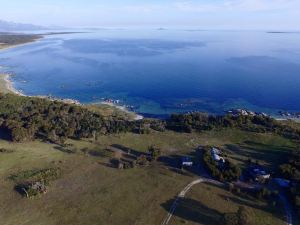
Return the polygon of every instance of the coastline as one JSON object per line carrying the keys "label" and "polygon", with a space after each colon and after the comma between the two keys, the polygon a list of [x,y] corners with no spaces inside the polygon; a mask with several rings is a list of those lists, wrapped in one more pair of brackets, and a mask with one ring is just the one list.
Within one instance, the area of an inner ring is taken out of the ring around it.
{"label": "coastline", "polygon": [[99,103],[102,105],[107,105],[111,107],[114,107],[126,113],[130,114],[134,114],[135,116],[134,120],[141,120],[145,118],[143,116],[129,110],[124,106],[120,106],[113,103],[103,101]]}
{"label": "coastline", "polygon": [[12,49],[18,47],[25,46],[35,42],[41,39],[42,38],[38,38],[38,39],[33,40],[30,42],[23,43],[12,45],[0,45],[0,51],[2,51]]}
{"label": "coastline", "polygon": [[[46,99],[53,101],[60,101],[68,104],[83,105],[78,100],[70,99],[62,99],[56,98],[49,96],[31,96],[25,95],[22,91],[18,90],[14,87],[13,83],[10,78],[11,78],[11,74],[1,74],[0,72],[0,93],[9,94],[7,93],[14,94],[19,96],[28,97],[34,97]],[[141,120],[145,117],[129,110],[124,106],[121,106],[111,102],[101,101],[103,102],[97,103],[101,105],[106,105],[115,108],[128,114],[130,114],[134,115],[134,120]],[[294,118],[273,116],[274,119],[280,121],[285,121],[292,120],[296,122],[300,123],[300,119],[298,118]]]}
{"label": "coastline", "polygon": [[[0,72],[0,93],[9,93],[25,97],[34,97],[46,99],[53,101],[60,101],[69,104],[83,105],[77,100],[73,99],[69,99],[57,98],[50,96],[32,96],[26,95],[21,91],[16,89],[12,80],[12,76],[11,74],[3,73]],[[0,45],[0,52],[3,51],[14,48],[31,44],[40,40],[45,36],[47,35],[64,34],[69,34],[69,32],[64,33],[64,32],[60,33],[51,33],[39,34],[39,36],[27,42],[18,44],[10,45],[1,45],[1,42]],[[103,105],[107,105],[111,107],[113,107],[126,113],[135,115],[135,119],[133,120],[140,120],[144,118],[145,117],[134,112],[127,108],[127,107],[116,104],[113,102],[109,102],[103,101],[97,104]],[[279,121],[292,120],[299,123],[300,122],[300,118],[289,117],[281,116],[283,117],[271,115],[271,117]],[[0,66],[0,70],[1,70],[1,64]]]}
{"label": "coastline", "polygon": [[12,82],[10,78],[12,76],[8,74],[0,74],[0,91],[3,93],[10,93],[15,94],[19,96],[25,96],[22,92],[14,88],[13,82]]}
{"label": "coastline", "polygon": [[[29,96],[24,94],[20,91],[15,88],[10,78],[12,76],[9,74],[0,74],[0,92],[6,94],[11,93],[9,94],[14,94],[19,96],[28,97],[35,97],[40,98],[47,99],[51,101],[60,101],[69,104],[82,105],[78,100],[70,99],[63,99],[55,98],[48,96]],[[111,107],[115,108],[128,114],[132,114],[134,117],[133,121],[134,120],[141,120],[145,118],[143,116],[130,111],[126,108],[127,107],[117,105],[113,103],[103,102],[99,103],[102,105],[107,105]]]}

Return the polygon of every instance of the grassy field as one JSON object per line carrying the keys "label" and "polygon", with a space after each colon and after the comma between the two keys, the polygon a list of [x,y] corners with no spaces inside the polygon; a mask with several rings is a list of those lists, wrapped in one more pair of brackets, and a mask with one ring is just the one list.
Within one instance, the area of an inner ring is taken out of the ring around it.
{"label": "grassy field", "polygon": [[[118,149],[123,150],[129,148],[138,152],[146,152],[149,146],[154,144],[161,148],[165,157],[187,154],[191,154],[200,145],[212,145],[221,146],[231,151],[238,151],[239,157],[235,160],[242,163],[244,154],[251,154],[263,163],[272,166],[271,159],[278,163],[286,153],[295,147],[293,143],[283,138],[268,134],[257,134],[232,130],[224,130],[201,133],[185,134],[170,132],[141,135],[131,133],[107,136],[102,136],[97,142],[69,140],[69,147],[62,147],[46,143],[36,142],[18,144],[0,141],[0,147],[14,152],[0,153],[0,212],[1,224],[6,225],[54,225],[59,224],[66,225],[94,225],[107,224],[111,225],[154,224],[160,224],[167,213],[169,204],[183,187],[197,177],[194,173],[173,170],[169,165],[162,162],[157,162],[150,166],[125,170],[119,170],[110,166],[109,161],[114,154],[106,149]],[[52,182],[47,193],[31,199],[24,198],[14,190],[14,182],[8,179],[9,176],[25,170],[51,168],[58,167],[63,171],[61,177]],[[237,201],[237,197],[224,190],[203,184],[194,187],[188,197],[193,202],[218,215],[226,211],[235,211],[239,205],[249,206],[248,202]],[[253,206],[255,221],[265,221],[269,222],[256,224],[285,224],[282,220],[282,211],[273,211],[257,202],[251,202]],[[172,220],[172,224],[199,224],[208,225],[214,224],[205,217],[194,220],[194,217],[188,218],[180,213]],[[275,157],[278,152],[280,157]],[[228,196],[226,202],[224,196]],[[270,215],[275,212],[274,217]],[[213,197],[214,201],[210,201]]]}
{"label": "grassy field", "polygon": [[200,184],[192,189],[181,203],[175,212],[175,216],[171,222],[170,225],[181,224],[190,224],[213,225],[218,224],[224,213],[236,213],[240,205],[241,206],[245,206],[252,216],[251,223],[257,225],[281,225],[285,224],[283,207],[279,204],[275,207],[268,205],[264,202],[261,202],[254,199],[239,197],[229,192],[223,188],[218,187],[208,184]]}

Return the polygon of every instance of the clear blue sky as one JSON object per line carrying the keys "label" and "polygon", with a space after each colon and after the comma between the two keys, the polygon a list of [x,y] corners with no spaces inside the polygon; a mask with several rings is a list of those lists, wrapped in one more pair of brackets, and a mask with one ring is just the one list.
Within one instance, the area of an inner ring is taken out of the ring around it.
{"label": "clear blue sky", "polygon": [[300,29],[300,0],[144,0],[110,0],[106,1],[102,0],[0,0],[0,19],[4,20],[37,24],[42,25],[85,26],[154,26],[158,27],[169,26],[186,26],[202,28],[227,29]]}

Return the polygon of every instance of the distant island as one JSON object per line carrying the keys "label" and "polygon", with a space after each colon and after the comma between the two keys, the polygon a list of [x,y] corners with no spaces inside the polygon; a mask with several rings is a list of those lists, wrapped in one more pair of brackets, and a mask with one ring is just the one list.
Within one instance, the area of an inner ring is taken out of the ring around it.
{"label": "distant island", "polygon": [[16,45],[20,45],[33,42],[43,37],[41,36],[43,35],[39,35],[21,34],[4,33],[0,33],[0,49],[3,49],[18,46]]}
{"label": "distant island", "polygon": [[0,20],[0,31],[10,32],[15,31],[31,31],[44,30],[48,29],[48,28],[44,26],[40,26],[31,24],[18,23],[14,22],[10,22],[2,20]]}
{"label": "distant island", "polygon": [[277,34],[295,34],[300,33],[298,30],[298,32],[296,31],[269,31],[266,33]]}

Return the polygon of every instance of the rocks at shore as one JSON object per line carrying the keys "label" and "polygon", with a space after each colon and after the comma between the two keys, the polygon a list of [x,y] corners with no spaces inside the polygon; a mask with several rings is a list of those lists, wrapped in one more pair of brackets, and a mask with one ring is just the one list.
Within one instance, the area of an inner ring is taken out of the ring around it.
{"label": "rocks at shore", "polygon": [[51,101],[57,101],[62,102],[68,104],[70,104],[81,105],[80,101],[74,99],[60,98],[56,98],[49,95],[50,96],[28,96],[31,97],[35,97],[47,99]]}
{"label": "rocks at shore", "polygon": [[300,112],[293,112],[283,111],[279,111],[279,115],[283,117],[294,118],[299,118],[300,120]]}
{"label": "rocks at shore", "polygon": [[269,115],[263,112],[256,112],[245,109],[232,109],[227,111],[226,112],[226,113],[231,115],[234,116],[260,116],[269,117]]}

